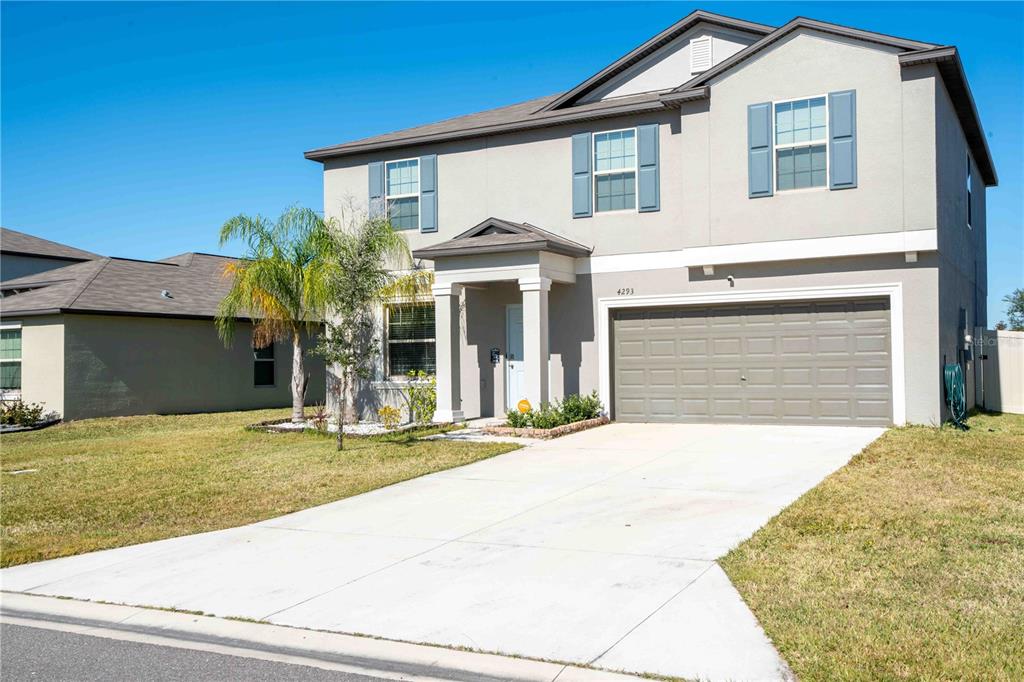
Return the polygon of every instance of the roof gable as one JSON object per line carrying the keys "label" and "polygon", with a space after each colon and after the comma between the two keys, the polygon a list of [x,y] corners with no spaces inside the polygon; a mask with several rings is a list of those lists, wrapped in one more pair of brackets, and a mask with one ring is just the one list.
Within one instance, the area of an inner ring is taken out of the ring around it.
{"label": "roof gable", "polygon": [[491,217],[449,240],[413,251],[414,258],[432,260],[440,257],[514,251],[546,251],[574,257],[590,255],[591,249],[581,244],[542,229],[528,223],[518,223]]}
{"label": "roof gable", "polygon": [[586,96],[635,65],[646,59],[700,23],[736,30],[759,36],[767,35],[774,31],[774,27],[707,12],[700,10],[696,10],[682,19],[653,37],[600,71],[560,96],[545,104],[537,111],[551,111],[573,106]]}

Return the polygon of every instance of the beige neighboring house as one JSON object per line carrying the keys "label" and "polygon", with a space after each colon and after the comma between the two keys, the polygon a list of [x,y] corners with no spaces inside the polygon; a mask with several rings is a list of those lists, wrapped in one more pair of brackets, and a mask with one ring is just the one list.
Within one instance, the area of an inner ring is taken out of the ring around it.
{"label": "beige neighboring house", "polygon": [[376,379],[361,394],[365,412],[399,386],[404,371],[420,368],[437,373],[438,421],[500,414],[524,398],[535,406],[571,393],[596,391],[616,420],[878,425],[939,422],[944,416],[942,365],[959,362],[966,370],[969,403],[973,403],[975,365],[968,336],[986,323],[986,188],[998,182],[983,130],[956,48],[797,17],[778,28],[699,11],[692,13],[564,93],[305,153],[323,166],[325,215],[338,217],[353,198],[372,213],[388,212],[436,280],[432,304],[395,303],[383,315],[385,347]]}
{"label": "beige neighboring house", "polygon": [[31,275],[76,263],[101,258],[98,254],[93,253],[17,231],[0,227],[0,281],[9,280]]}
{"label": "beige neighboring house", "polygon": [[[208,412],[290,406],[291,343],[276,343],[259,351],[252,348],[252,323],[239,319],[234,344],[226,349],[213,324],[217,307],[230,285],[221,273],[228,258],[209,254],[186,253],[159,261],[100,257],[0,283],[0,363],[3,397],[37,402],[69,419],[156,413],[161,414]],[[325,373],[323,360],[308,356],[306,365],[310,378],[306,404],[324,401]]]}

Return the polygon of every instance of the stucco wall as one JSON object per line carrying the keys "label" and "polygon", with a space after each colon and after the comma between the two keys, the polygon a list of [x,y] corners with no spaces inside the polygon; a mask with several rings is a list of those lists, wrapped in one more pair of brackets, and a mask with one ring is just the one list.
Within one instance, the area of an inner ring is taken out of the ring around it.
{"label": "stucco wall", "polygon": [[19,320],[5,319],[4,324],[20,322],[22,327],[22,399],[27,402],[43,404],[47,412],[54,411],[60,414],[64,414],[64,328],[61,316],[57,315],[25,317]]}
{"label": "stucco wall", "polygon": [[3,253],[0,256],[0,282],[51,270],[74,264],[78,261]]}
{"label": "stucco wall", "polygon": [[969,149],[945,87],[939,81],[935,89],[936,128],[935,133],[939,262],[939,337],[940,359],[941,364],[962,362],[964,368],[968,406],[975,404],[978,367],[976,358],[968,359],[961,355],[965,344],[961,328],[960,309],[966,310],[966,331],[973,335],[976,328],[987,327],[987,264],[985,188],[975,163],[971,158],[971,226],[967,225],[967,164]]}
{"label": "stucco wall", "polygon": [[[672,269],[577,276],[575,285],[553,283],[549,298],[551,398],[555,399],[571,393],[589,393],[598,388],[598,299],[616,297],[619,289],[631,288],[636,296],[715,292],[739,293],[767,289],[901,283],[903,288],[906,413],[909,422],[933,424],[940,420],[941,385],[939,372],[938,319],[938,266],[935,254],[923,254],[918,263],[909,264],[899,255],[728,266],[720,269],[714,276],[705,277],[699,269]],[[466,314],[462,353],[463,410],[466,417],[500,415],[504,408],[504,365],[492,369],[487,358],[490,346],[505,349],[504,304],[522,302],[516,288],[508,283],[497,283],[466,292],[464,299]],[[730,287],[726,276],[734,275],[734,286]]]}
{"label": "stucco wall", "polygon": [[[438,153],[439,233],[405,232],[413,249],[450,238],[490,216],[535,224],[593,247],[595,255],[674,250],[688,247],[936,228],[935,71],[933,65],[901,70],[895,50],[804,31],[796,32],[714,83],[710,101],[693,102],[678,110],[609,119],[443,144],[427,145],[331,160],[324,165],[324,202],[327,215],[340,216],[350,204],[365,210],[368,191],[367,163]],[[813,96],[844,89],[857,90],[858,188],[844,190],[810,189],[754,199],[747,198],[747,106],[759,102]],[[660,122],[661,211],[649,213],[615,212],[579,219],[571,218],[571,135],[577,132],[611,130],[649,122]]]}
{"label": "stucco wall", "polygon": [[[163,414],[223,411],[290,406],[291,346],[285,343],[275,343],[275,386],[255,387],[253,383],[253,359],[251,347],[251,325],[240,322],[233,345],[227,349],[218,337],[212,321],[99,315],[65,315],[65,416],[70,419],[152,413]],[[307,372],[310,376],[306,398],[307,405],[324,401],[325,375],[323,361],[307,355]]]}

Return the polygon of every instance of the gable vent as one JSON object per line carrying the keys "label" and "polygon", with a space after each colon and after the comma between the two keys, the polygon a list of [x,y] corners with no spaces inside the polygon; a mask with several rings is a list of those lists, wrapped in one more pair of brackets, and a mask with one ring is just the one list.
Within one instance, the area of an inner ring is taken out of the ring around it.
{"label": "gable vent", "polygon": [[711,68],[712,64],[712,40],[710,36],[704,36],[690,40],[690,47],[691,74],[701,73]]}

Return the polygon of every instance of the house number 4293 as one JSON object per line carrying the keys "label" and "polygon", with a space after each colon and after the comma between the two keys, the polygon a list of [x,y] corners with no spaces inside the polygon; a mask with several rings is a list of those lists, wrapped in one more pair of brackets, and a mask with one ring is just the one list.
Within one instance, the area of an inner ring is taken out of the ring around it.
{"label": "house number 4293", "polygon": [[617,291],[617,295],[622,296],[629,296],[634,294],[634,289],[631,287],[626,287],[624,288],[619,288]]}

